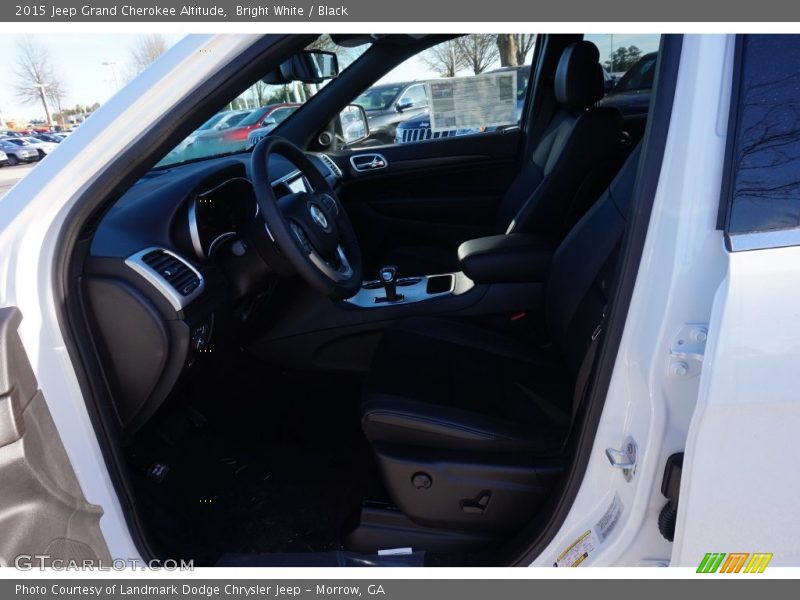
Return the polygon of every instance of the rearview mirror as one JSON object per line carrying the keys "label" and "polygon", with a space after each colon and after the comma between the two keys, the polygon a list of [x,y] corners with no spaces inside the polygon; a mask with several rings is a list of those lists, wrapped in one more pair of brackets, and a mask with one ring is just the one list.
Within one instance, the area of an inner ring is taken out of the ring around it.
{"label": "rearview mirror", "polygon": [[262,80],[266,84],[281,85],[291,83],[295,81],[305,83],[319,83],[337,77],[339,73],[338,60],[335,53],[321,50],[304,50],[285,61],[276,69],[265,76]]}

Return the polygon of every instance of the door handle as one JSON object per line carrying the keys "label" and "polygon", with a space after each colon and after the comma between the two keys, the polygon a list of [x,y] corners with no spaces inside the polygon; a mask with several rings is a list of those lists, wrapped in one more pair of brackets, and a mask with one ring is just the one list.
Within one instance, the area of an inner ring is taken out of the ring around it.
{"label": "door handle", "polygon": [[355,155],[350,157],[350,162],[354,170],[361,172],[382,169],[388,166],[388,162],[383,155],[375,153],[368,154],[363,154]]}

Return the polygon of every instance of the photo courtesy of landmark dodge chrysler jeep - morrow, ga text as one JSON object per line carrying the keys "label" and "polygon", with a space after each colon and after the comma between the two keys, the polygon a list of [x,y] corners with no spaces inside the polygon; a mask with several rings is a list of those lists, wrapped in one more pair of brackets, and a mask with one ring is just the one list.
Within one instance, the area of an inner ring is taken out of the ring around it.
{"label": "photo courtesy of landmark dodge chrysler jeep - morrow, ga text", "polygon": [[[465,68],[446,78],[427,66],[435,53],[470,39],[451,35],[287,35],[191,35],[178,43],[92,115],[0,202],[0,563],[10,566],[19,555],[76,556],[104,564],[114,559],[187,560],[198,566],[380,565],[686,566],[710,572],[800,564],[796,435],[800,425],[800,322],[796,317],[800,294],[800,168],[800,37],[761,35],[642,35],[641,53],[654,60],[648,106],[635,129],[609,100],[597,34],[532,35],[526,56],[502,56],[478,75]],[[426,98],[432,132],[466,132],[406,143],[371,135],[370,108],[357,100],[385,85],[413,80]],[[187,149],[184,141],[257,86],[264,106],[289,105],[293,110],[252,144]]]}

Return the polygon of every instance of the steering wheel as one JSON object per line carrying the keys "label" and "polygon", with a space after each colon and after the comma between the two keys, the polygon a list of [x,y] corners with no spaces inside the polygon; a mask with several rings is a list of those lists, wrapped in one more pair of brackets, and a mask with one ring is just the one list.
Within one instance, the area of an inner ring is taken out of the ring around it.
{"label": "steering wheel", "polygon": [[[260,211],[270,236],[280,251],[297,272],[314,288],[331,298],[347,298],[356,294],[361,287],[363,276],[362,257],[356,236],[348,217],[325,178],[301,149],[284,138],[266,135],[253,149],[251,157],[252,183]],[[274,153],[282,156],[296,166],[312,187],[310,191],[293,193],[276,200],[269,172],[270,158]]]}

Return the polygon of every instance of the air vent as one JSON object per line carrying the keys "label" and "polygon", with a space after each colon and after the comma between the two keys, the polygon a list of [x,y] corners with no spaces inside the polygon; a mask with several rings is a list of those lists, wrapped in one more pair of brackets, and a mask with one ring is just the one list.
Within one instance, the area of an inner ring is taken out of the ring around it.
{"label": "air vent", "polygon": [[320,154],[319,156],[329,169],[334,177],[338,178],[342,178],[342,173],[338,166],[328,155],[324,154]]}
{"label": "air vent", "polygon": [[204,284],[202,276],[183,259],[171,252],[161,248],[148,248],[126,259],[126,264],[135,270],[162,293],[176,310],[181,310],[202,291]]}
{"label": "air vent", "polygon": [[176,291],[185,297],[190,295],[200,284],[200,277],[187,265],[173,255],[169,254],[165,250],[158,249],[150,252],[142,257],[143,262],[151,267],[169,283]]}

